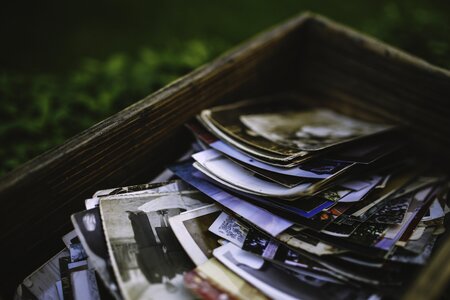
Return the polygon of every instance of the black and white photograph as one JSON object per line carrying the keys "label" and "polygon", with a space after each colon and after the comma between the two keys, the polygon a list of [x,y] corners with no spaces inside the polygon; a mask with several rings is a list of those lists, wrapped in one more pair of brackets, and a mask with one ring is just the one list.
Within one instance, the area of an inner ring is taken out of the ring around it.
{"label": "black and white photograph", "polygon": [[139,185],[114,188],[97,191],[93,196],[93,198],[110,196],[119,195],[127,196],[132,195],[136,195],[140,193],[150,193],[167,192],[171,192],[181,190],[185,190],[189,189],[189,186],[178,180],[173,180],[169,181],[144,184]]}
{"label": "black and white photograph", "polygon": [[68,257],[70,254],[68,250],[64,249],[58,253],[46,262],[41,266],[34,272],[25,278],[22,283],[18,286],[16,292],[18,297],[37,299],[58,299],[58,290],[56,284],[61,278],[60,274],[59,259],[63,257]]}
{"label": "black and white photograph", "polygon": [[256,287],[269,297],[275,299],[323,299],[329,297],[336,299],[365,299],[369,297],[369,294],[350,287],[299,274],[281,267],[277,264],[267,261],[249,252],[240,249],[231,243],[229,243],[214,250],[214,256],[220,261],[237,274]]}
{"label": "black and white photograph", "polygon": [[82,244],[80,243],[74,243],[69,246],[69,250],[72,263],[73,262],[84,260],[88,259],[87,258],[87,254]]}
{"label": "black and white photograph", "polygon": [[85,250],[88,257],[88,261],[97,272],[100,278],[115,299],[121,299],[119,288],[114,274],[110,257],[107,247],[101,218],[99,208],[97,207],[74,214],[71,217],[72,223],[83,247]]}
{"label": "black and white photograph", "polygon": [[194,263],[198,266],[206,262],[210,258],[212,257],[212,251],[220,245],[218,242],[218,237],[208,230],[221,212],[220,208],[215,204],[211,204],[206,206],[184,212],[178,215],[169,218],[169,222],[174,233],[178,240]]}
{"label": "black and white photograph", "polygon": [[208,204],[208,199],[201,193],[194,191],[181,193],[180,192],[149,195],[142,195],[141,197],[109,199],[100,200],[100,209],[106,238],[115,273],[124,298],[129,300],[136,299],[184,299],[192,297],[183,285],[183,272],[190,270],[195,266],[178,241],[169,224],[169,218],[178,215],[183,212],[203,206]]}
{"label": "black and white photograph", "polygon": [[98,288],[95,274],[95,270],[82,270],[80,271],[74,272],[70,274],[70,278],[73,285],[72,287],[73,293],[73,300],[101,300]]}
{"label": "black and white photograph", "polygon": [[168,192],[188,191],[192,188],[187,184],[179,180],[172,180],[170,181],[166,181],[155,183],[144,184],[140,185],[124,187],[114,188],[97,191],[91,198],[85,200],[86,209],[91,209],[98,206],[100,198],[106,199],[109,197],[115,198],[120,197],[122,198],[127,197],[133,197],[148,194],[152,194]]}
{"label": "black and white photograph", "polygon": [[241,248],[246,240],[249,230],[247,226],[242,224],[237,220],[235,218],[224,212],[221,212],[220,214],[211,225],[208,230],[216,235],[221,237],[233,243]]}

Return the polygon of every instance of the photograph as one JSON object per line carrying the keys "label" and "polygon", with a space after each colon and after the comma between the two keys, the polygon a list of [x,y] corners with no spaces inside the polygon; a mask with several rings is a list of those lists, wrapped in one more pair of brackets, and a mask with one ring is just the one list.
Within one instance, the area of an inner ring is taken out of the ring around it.
{"label": "photograph", "polygon": [[421,236],[417,239],[413,240],[411,239],[404,243],[403,248],[411,253],[418,255],[424,252],[425,248],[430,242],[438,236],[433,234],[436,228],[432,227],[428,227],[426,228],[425,228]]}
{"label": "photograph", "polygon": [[297,186],[310,180],[311,179],[294,176],[281,174],[269,171],[254,166],[225,155],[229,160],[236,164],[253,173],[255,177],[260,178],[264,180],[268,180],[277,184],[279,184],[287,188],[292,188]]}
{"label": "photograph", "polygon": [[217,259],[234,272],[256,287],[270,298],[277,299],[324,299],[328,298],[335,299],[366,299],[370,296],[366,292],[343,285],[325,281],[309,276],[302,275],[280,266],[255,255],[251,253],[240,249],[232,243],[228,243],[215,250],[214,255]]}
{"label": "photograph", "polygon": [[212,251],[216,248],[220,246],[217,236],[208,230],[213,223],[221,213],[221,209],[215,204],[212,204],[195,209],[190,210],[169,218],[170,225],[176,237],[196,266],[203,264],[212,256]]}
{"label": "photograph", "polygon": [[245,280],[232,271],[214,257],[203,264],[197,267],[195,270],[198,274],[213,284],[214,284],[238,299],[247,300],[268,300],[268,298],[256,288],[250,284]]}
{"label": "photograph", "polygon": [[[192,155],[195,160],[192,166],[196,169],[211,181],[226,187],[240,194],[246,194],[248,198],[267,202],[264,198],[275,198],[284,201],[268,201],[270,205],[285,207],[289,210],[289,205],[294,210],[299,202],[297,200],[304,198],[322,198],[321,203],[325,203],[325,207],[321,207],[321,209],[331,206],[334,202],[318,196],[313,196],[322,186],[326,186],[329,182],[334,180],[333,178],[313,182],[309,180],[289,189],[281,184],[269,181],[246,169],[221,155],[215,150],[210,149]],[[298,213],[304,216],[311,217],[310,213],[305,215],[301,208],[304,205],[300,205]],[[348,183],[347,187],[353,188],[353,184],[360,184],[360,181]]]}
{"label": "photograph", "polygon": [[317,231],[320,231],[333,222],[341,215],[346,211],[352,206],[354,205],[354,202],[344,202],[342,203],[337,203],[333,206],[327,209],[323,210],[319,213],[311,218],[310,221],[309,227]]}
{"label": "photograph", "polygon": [[176,182],[174,181],[168,181],[166,182],[150,183],[131,186],[113,188],[109,189],[101,190],[97,191],[93,196],[94,198],[97,197],[101,197],[110,196],[114,195],[127,194],[149,190],[153,190],[154,191],[159,189],[157,188],[166,187],[167,189],[167,186],[172,184]]}
{"label": "photograph", "polygon": [[236,299],[227,291],[215,284],[210,281],[203,276],[199,274],[195,269],[184,274],[184,283],[187,289],[188,289],[196,296],[200,299],[217,300],[223,299],[232,300]]}
{"label": "photograph", "polygon": [[225,239],[233,243],[242,249],[242,247],[249,231],[248,227],[246,225],[242,224],[236,219],[225,212],[221,212],[220,214],[211,225],[209,228],[209,231],[220,237]]}
{"label": "photograph", "polygon": [[349,117],[327,109],[321,108],[297,110],[294,108],[283,111],[258,114],[247,114],[241,115],[239,119],[246,127],[258,137],[263,137],[272,142],[282,146],[297,149],[303,151],[314,151],[321,150],[360,138],[365,137],[394,128],[388,125],[371,123]]}
{"label": "photograph", "polygon": [[[291,159],[308,155],[307,151],[302,151],[282,145],[276,143],[255,132],[249,130],[240,119],[240,115],[253,111],[252,109],[259,110],[267,110],[275,107],[268,101],[262,102],[249,100],[226,105],[213,107],[202,111],[200,115],[201,119],[213,124],[217,129],[237,142],[246,144],[268,152],[287,157]],[[277,104],[281,105],[282,101]]]}
{"label": "photograph", "polygon": [[189,185],[184,182],[180,180],[172,180],[170,181],[166,181],[155,183],[149,183],[137,185],[129,187],[122,187],[97,191],[92,198],[86,199],[85,202],[86,209],[91,209],[97,207],[100,201],[100,198],[104,199],[108,199],[108,197],[114,198],[114,199],[118,197],[122,198],[139,197],[142,195],[150,194],[167,193],[182,191],[191,191],[192,189]]}
{"label": "photograph", "polygon": [[58,292],[56,284],[61,279],[59,263],[59,259],[63,257],[69,257],[69,252],[66,248],[58,253],[33,272],[33,273],[26,277],[23,281],[17,288],[16,292],[18,296],[26,298],[35,299],[58,299]]}
{"label": "photograph", "polygon": [[[196,161],[192,166],[199,171],[193,173],[196,177],[208,182],[214,182],[215,188],[220,189],[225,192],[222,188],[232,191],[233,195],[238,195],[232,197],[242,197],[241,200],[244,201],[258,202],[270,210],[275,209],[284,213],[293,214],[307,218],[309,218],[317,214],[324,209],[331,207],[336,202],[327,200],[323,198],[315,197],[307,197],[308,200],[304,201],[305,199],[284,199],[278,198],[283,201],[275,201],[271,198],[266,196],[258,195],[254,193],[250,193],[244,189],[233,185],[217,177],[199,164]],[[295,220],[299,222],[304,220]],[[281,216],[277,217],[281,219]],[[289,221],[292,223],[295,221]]]}
{"label": "photograph", "polygon": [[85,260],[87,259],[87,255],[84,248],[81,243],[74,243],[69,246],[69,250],[72,263],[73,262],[84,260]]}
{"label": "photograph", "polygon": [[213,199],[223,206],[246,219],[253,224],[273,236],[277,235],[293,225],[294,223],[247,201],[241,199],[229,193],[215,185],[207,181],[202,173],[196,170],[192,165],[192,161],[188,161],[172,165],[169,167],[175,174],[188,183],[192,185],[200,191]]}
{"label": "photograph", "polygon": [[321,241],[315,240],[301,232],[286,231],[277,236],[277,239],[289,247],[293,249],[305,251],[314,255],[321,256],[332,255],[344,252],[343,250]]}
{"label": "photograph", "polygon": [[91,209],[98,206],[100,198],[104,198],[111,197],[115,198],[120,197],[131,197],[138,196],[144,194],[151,194],[168,192],[187,191],[193,190],[190,186],[182,181],[178,180],[173,180],[169,181],[165,181],[158,183],[154,183],[144,184],[126,187],[122,187],[103,190],[97,191],[90,199],[86,199],[85,202],[86,209]]}
{"label": "photograph", "polygon": [[393,254],[389,258],[389,260],[394,262],[406,264],[411,264],[421,266],[425,266],[429,261],[432,255],[432,251],[439,236],[435,235],[431,235],[426,239],[424,239],[421,246],[420,244],[421,250],[417,252],[411,251],[401,251],[404,250],[400,247],[396,248]]}
{"label": "photograph", "polygon": [[385,175],[381,185],[377,188],[364,199],[356,204],[350,211],[345,213],[353,216],[354,217],[359,218],[360,221],[365,221],[380,208],[385,205],[386,201],[392,197],[397,197],[404,193],[405,189],[408,189],[408,193],[410,193],[421,187],[423,185],[414,183],[409,187],[407,186],[419,176],[421,169],[411,169],[411,166],[399,165],[396,170]]}
{"label": "photograph", "polygon": [[401,223],[389,226],[383,237],[373,246],[388,251],[394,247],[397,241],[401,241],[406,242],[409,238],[420,221],[426,213],[434,200],[439,187],[437,186],[432,186],[420,190],[413,195],[412,196],[408,207]]}
{"label": "photograph", "polygon": [[341,203],[353,202],[357,202],[363,200],[370,192],[376,188],[379,183],[383,180],[383,176],[374,175],[370,176],[364,176],[357,180],[352,180],[341,183],[334,186],[326,190],[319,195],[329,200],[332,200]]}
{"label": "photograph", "polygon": [[[210,118],[210,110],[203,110],[198,118],[201,124],[209,130],[214,133],[214,135],[236,148],[256,158],[269,164],[274,164],[274,165],[290,167],[294,166],[301,162],[311,158],[310,153],[303,151],[292,154],[284,154],[287,153],[292,153],[292,149],[283,148],[284,151],[280,151],[280,146],[277,145],[268,141],[263,138],[258,138],[256,139],[250,136],[246,136],[247,140],[243,139],[238,136],[228,135],[219,128],[216,125]],[[251,144],[248,140],[249,138],[255,140]],[[279,151],[274,151],[275,147]],[[269,147],[267,144],[269,142]]]}
{"label": "photograph", "polygon": [[79,271],[70,273],[70,279],[72,283],[72,292],[74,300],[100,300],[101,298],[98,288],[95,274],[95,270],[83,270]]}
{"label": "photograph", "polygon": [[[324,228],[321,228],[320,232],[331,236],[342,237],[349,237],[363,222],[359,221],[348,216],[344,212],[337,216],[333,218],[332,222],[327,222]],[[347,210],[352,209],[351,208],[345,209]]]}
{"label": "photograph", "polygon": [[195,266],[178,241],[170,226],[169,218],[178,215],[182,212],[204,206],[209,203],[209,199],[202,193],[195,191],[181,192],[142,195],[131,198],[100,199],[100,210],[107,243],[116,276],[124,298],[129,300],[140,299],[188,299],[193,298],[183,285],[183,272],[193,269]]}
{"label": "photograph", "polygon": [[115,276],[113,271],[112,264],[107,247],[99,208],[97,207],[88,210],[73,214],[71,217],[72,223],[82,245],[88,256],[88,260],[90,264],[97,272],[100,278],[115,299],[121,299],[121,297]]}
{"label": "photograph", "polygon": [[[210,144],[210,147],[234,159],[251,166],[268,171],[279,174],[305,178],[322,179],[329,177],[343,168],[349,167],[352,163],[328,160],[324,160],[320,158],[312,158],[309,160],[293,167],[277,166],[257,160],[243,152],[238,150],[222,141],[218,140]],[[312,169],[317,166],[321,167],[316,172]]]}
{"label": "photograph", "polygon": [[68,248],[69,248],[72,243],[78,243],[79,241],[77,234],[75,230],[73,230],[71,231],[63,236],[62,235],[62,240],[67,249]]}
{"label": "photograph", "polygon": [[407,196],[399,197],[386,202],[388,203],[380,209],[376,212],[375,212],[371,218],[367,220],[368,222],[388,224],[393,225],[397,225],[401,224],[404,218],[411,201],[412,200],[410,196],[406,195]]}
{"label": "photograph", "polygon": [[283,199],[295,199],[304,193],[312,186],[311,182],[302,183],[292,188],[287,188],[279,184],[260,178],[250,171],[244,168],[227,158],[219,152],[213,149],[209,149],[195,154],[192,157],[204,168],[199,171],[207,170],[212,174],[235,187],[242,189],[245,192],[262,196],[282,198]]}

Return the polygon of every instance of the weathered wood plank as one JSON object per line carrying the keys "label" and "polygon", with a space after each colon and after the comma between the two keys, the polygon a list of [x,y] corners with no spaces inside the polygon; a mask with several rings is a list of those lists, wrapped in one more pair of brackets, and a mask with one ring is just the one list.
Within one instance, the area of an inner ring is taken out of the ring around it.
{"label": "weathered wood plank", "polygon": [[411,128],[410,133],[422,145],[432,144],[437,146],[443,151],[447,150],[450,145],[450,120],[447,116],[450,112],[450,71],[432,66],[424,61],[404,53],[368,37],[361,35],[346,27],[334,23],[328,20],[318,17],[310,20],[307,25],[307,37],[305,43],[307,64],[298,66],[302,71],[297,84],[298,90],[311,92],[322,97],[324,102],[327,99],[337,107],[344,103],[351,107],[358,108],[355,112],[375,112],[379,115],[384,115],[389,119],[407,125]]}
{"label": "weathered wood plank", "polygon": [[78,135],[59,147],[40,156],[0,179],[0,201],[3,211],[10,212],[0,219],[1,256],[8,259],[4,261],[3,268],[11,275],[3,280],[1,284],[3,295],[10,297],[13,289],[26,275],[46,260],[60,245],[60,238],[69,228],[70,214],[82,208],[84,199],[98,189],[140,182],[148,179],[178,155],[187,145],[187,134],[180,134],[180,126],[202,109],[226,97],[242,97],[252,95],[260,95],[284,89],[284,77],[273,77],[273,74],[286,74],[287,61],[294,56],[292,37],[307,17],[299,17],[259,36],[221,57]]}

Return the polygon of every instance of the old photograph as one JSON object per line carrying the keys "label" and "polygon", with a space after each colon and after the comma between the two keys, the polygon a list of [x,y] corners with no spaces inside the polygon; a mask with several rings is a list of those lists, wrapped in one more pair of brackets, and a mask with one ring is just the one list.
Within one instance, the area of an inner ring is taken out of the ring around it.
{"label": "old photograph", "polygon": [[305,151],[313,151],[322,150],[328,147],[381,132],[391,128],[389,125],[370,123],[345,116],[334,111],[318,108],[316,109],[302,110],[298,111],[292,109],[276,113],[252,114],[240,115],[240,121],[250,130],[257,135],[265,138],[275,143],[283,146]]}
{"label": "old photograph", "polygon": [[99,207],[95,207],[95,208],[77,213],[71,216],[72,223],[83,247],[88,255],[88,260],[91,265],[97,272],[99,276],[115,299],[121,299],[121,297],[115,276],[113,270],[111,261],[106,244],[102,221],[100,215]]}
{"label": "old photograph", "polygon": [[[330,166],[330,162],[318,158],[322,167],[324,163],[329,166],[325,168],[320,168],[320,173],[314,173],[314,171],[308,170],[313,168],[314,166],[307,162],[296,164],[296,166],[291,167],[281,166],[277,166],[272,163],[271,164],[263,162],[252,157],[241,151],[237,150],[233,147],[219,140],[212,143],[210,147],[236,160],[255,167],[275,173],[299,177],[321,179],[331,176],[333,171],[337,171],[341,169],[337,167],[340,166],[345,167],[351,165],[351,163],[341,162]],[[302,168],[304,164],[307,168]],[[315,160],[316,159],[312,159],[308,161]]]}
{"label": "old photograph", "polygon": [[216,107],[202,111],[201,116],[202,119],[214,124],[216,128],[233,139],[241,143],[247,144],[265,151],[279,155],[286,156],[291,158],[304,156],[308,154],[307,152],[298,150],[275,143],[256,133],[249,131],[249,128],[244,125],[239,118],[240,115],[248,111],[253,111],[249,107],[256,110],[267,109],[267,106],[261,106],[260,103],[254,103],[249,101],[242,102]]}
{"label": "old photograph", "polygon": [[190,295],[183,285],[183,272],[191,269],[195,266],[178,241],[171,228],[168,219],[181,213],[208,204],[208,200],[202,193],[194,192],[155,194],[157,195],[146,195],[141,197],[109,199],[100,201],[100,207],[106,238],[114,269],[117,278],[125,299],[190,299]]}
{"label": "old photograph", "polygon": [[169,222],[173,231],[188,255],[197,266],[202,264],[212,257],[212,251],[220,245],[217,241],[218,237],[209,231],[208,229],[213,223],[219,215],[221,211],[219,207],[215,204],[211,204],[206,206],[191,210],[170,218]]}
{"label": "old photograph", "polygon": [[307,189],[313,184],[309,182],[302,183],[292,188],[287,188],[279,184],[260,178],[250,171],[228,159],[219,152],[212,149],[211,149],[194,154],[193,158],[204,168],[200,170],[206,169],[210,172],[207,175],[211,173],[231,185],[242,189],[248,193],[264,196],[276,196],[280,198],[287,199],[295,198],[307,191]]}
{"label": "old photograph", "polygon": [[195,270],[201,277],[238,299],[249,300],[268,300],[268,298],[256,288],[228,268],[223,264],[213,257],[203,264],[197,267]]}
{"label": "old photograph", "polygon": [[331,299],[363,299],[369,296],[362,291],[338,284],[293,272],[253,254],[242,250],[230,243],[214,250],[214,256],[221,262],[237,274],[256,287],[270,298],[277,299],[325,299],[331,297]]}
{"label": "old photograph", "polygon": [[249,231],[248,227],[242,224],[237,220],[235,218],[224,212],[221,212],[220,214],[211,225],[208,230],[219,236],[233,243],[242,249],[242,247]]}
{"label": "old photograph", "polygon": [[171,170],[178,176],[196,188],[216,201],[221,205],[225,207],[248,220],[256,226],[273,236],[275,236],[293,225],[293,222],[281,217],[262,208],[241,199],[206,181],[201,172],[196,171],[189,160],[188,162],[170,166]]}

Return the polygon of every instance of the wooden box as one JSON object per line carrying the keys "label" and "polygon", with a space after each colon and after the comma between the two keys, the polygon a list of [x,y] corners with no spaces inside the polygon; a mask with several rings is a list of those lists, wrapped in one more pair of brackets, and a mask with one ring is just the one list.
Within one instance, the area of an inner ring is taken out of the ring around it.
{"label": "wooden box", "polygon": [[[74,137],[62,145],[26,163],[0,180],[0,193],[2,217],[0,221],[0,233],[2,266],[1,295],[10,299],[17,284],[32,271],[63,247],[61,236],[71,230],[70,215],[83,209],[85,199],[99,189],[146,182],[186,149],[191,138],[183,128],[183,124],[201,110],[223,100],[230,101],[288,91],[296,92],[322,105],[329,105],[346,113],[398,122],[410,126],[410,137],[416,140],[418,146],[442,157],[442,164],[449,165],[450,131],[450,72],[431,65],[422,60],[319,16],[307,13],[286,22],[233,49],[226,54]],[[405,298],[412,299],[432,298],[442,294],[449,282],[450,272],[450,239],[446,238],[436,251],[430,264],[422,270],[405,294]]]}

